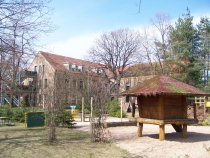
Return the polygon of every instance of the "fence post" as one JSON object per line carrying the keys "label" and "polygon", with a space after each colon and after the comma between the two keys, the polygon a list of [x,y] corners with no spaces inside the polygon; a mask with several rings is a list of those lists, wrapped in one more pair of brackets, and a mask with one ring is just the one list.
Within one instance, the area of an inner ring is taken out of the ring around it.
{"label": "fence post", "polygon": [[84,122],[84,97],[82,97],[82,122]]}

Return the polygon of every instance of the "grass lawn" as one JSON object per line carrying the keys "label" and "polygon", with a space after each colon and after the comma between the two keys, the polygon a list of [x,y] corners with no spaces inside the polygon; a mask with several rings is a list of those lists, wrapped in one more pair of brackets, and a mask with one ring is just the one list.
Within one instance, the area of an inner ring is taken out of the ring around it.
{"label": "grass lawn", "polygon": [[94,143],[90,142],[90,133],[81,131],[75,129],[61,128],[57,128],[57,140],[53,143],[49,145],[46,140],[47,140],[47,136],[48,130],[47,128],[25,129],[23,124],[17,122],[16,126],[0,126],[0,157],[3,158],[126,158],[133,157],[127,152],[117,147],[112,143]]}

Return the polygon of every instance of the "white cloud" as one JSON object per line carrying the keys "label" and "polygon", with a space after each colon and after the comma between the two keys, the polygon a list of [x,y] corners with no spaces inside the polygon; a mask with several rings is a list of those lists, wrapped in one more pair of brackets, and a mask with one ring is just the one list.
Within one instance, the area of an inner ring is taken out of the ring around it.
{"label": "white cloud", "polygon": [[94,40],[100,35],[97,33],[93,34],[87,34],[85,35],[68,38],[67,40],[63,41],[56,42],[48,45],[46,46],[45,47],[43,51],[60,55],[71,57],[79,59],[83,59],[86,54],[87,54],[89,49],[90,49],[93,44]]}
{"label": "white cloud", "polygon": [[[75,58],[80,59],[84,59],[84,56],[87,55],[88,51],[94,43],[94,39],[95,41],[99,36],[99,35],[103,33],[104,32],[99,32],[101,33],[86,34],[68,38],[67,40],[55,42],[48,45],[43,49],[42,50],[47,52],[61,55]],[[153,36],[156,35],[158,36],[157,30],[151,25],[148,26],[144,25],[141,25],[131,28],[132,29],[140,31],[140,32],[143,36],[144,33],[143,28],[147,28],[148,33]],[[194,15],[194,24],[198,24],[200,22],[201,14],[192,14],[193,17]],[[210,13],[208,13],[201,15],[204,17],[210,17]],[[173,24],[173,26],[176,20],[177,22],[177,18],[175,19],[171,19],[171,24]],[[112,30],[108,30],[106,31],[110,31]]]}
{"label": "white cloud", "polygon": [[210,18],[210,13],[206,13],[204,14],[200,15],[202,14],[195,14],[191,15],[193,16],[193,21],[195,25],[199,23],[201,18],[202,17],[206,17]]}

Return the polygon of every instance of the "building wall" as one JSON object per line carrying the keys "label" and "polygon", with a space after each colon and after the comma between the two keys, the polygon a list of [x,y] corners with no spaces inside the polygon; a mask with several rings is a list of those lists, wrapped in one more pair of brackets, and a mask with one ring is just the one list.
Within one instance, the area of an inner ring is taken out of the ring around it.
{"label": "building wall", "polygon": [[[155,76],[151,75],[146,75],[148,76],[144,76],[130,77],[123,78],[121,79],[120,88],[120,92],[122,92],[126,90],[134,87],[146,80],[150,79],[151,78]],[[119,98],[119,102],[122,104],[124,112],[125,111],[127,111],[128,107],[132,105],[132,103],[135,103],[137,106],[137,98],[135,97],[125,97],[123,96]]]}
{"label": "building wall", "polygon": [[[46,102],[47,97],[48,97],[52,98],[48,100],[48,104],[53,104],[53,100],[54,86],[55,69],[51,66],[49,62],[43,57],[41,53],[37,53],[37,54],[30,66],[29,65],[28,71],[35,71],[37,72],[36,91],[37,89],[36,101],[36,105],[45,108],[47,101]],[[29,78],[24,81],[24,85],[29,85],[29,83],[31,80],[31,78]],[[50,100],[50,103],[49,101]]]}

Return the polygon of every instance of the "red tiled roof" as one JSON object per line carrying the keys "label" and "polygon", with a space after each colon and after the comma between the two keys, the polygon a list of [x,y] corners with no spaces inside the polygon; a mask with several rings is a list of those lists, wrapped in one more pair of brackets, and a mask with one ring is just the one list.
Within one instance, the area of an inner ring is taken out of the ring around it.
{"label": "red tiled roof", "polygon": [[82,65],[90,67],[90,66],[94,67],[98,67],[100,66],[99,64],[86,61],[82,60],[69,57],[53,54],[44,52],[40,52],[45,58],[53,67],[54,69],[59,70],[64,70],[68,69],[62,64],[65,63],[69,63],[79,65],[83,66]]}
{"label": "red tiled roof", "polygon": [[127,90],[121,93],[121,95],[128,96],[133,96],[146,95],[144,96],[151,95],[164,94],[181,95],[185,95],[192,96],[201,95],[210,96],[210,93],[204,91],[199,89],[192,86],[176,80],[170,77],[163,75],[158,75],[151,79],[147,80],[139,85],[129,90]]}

